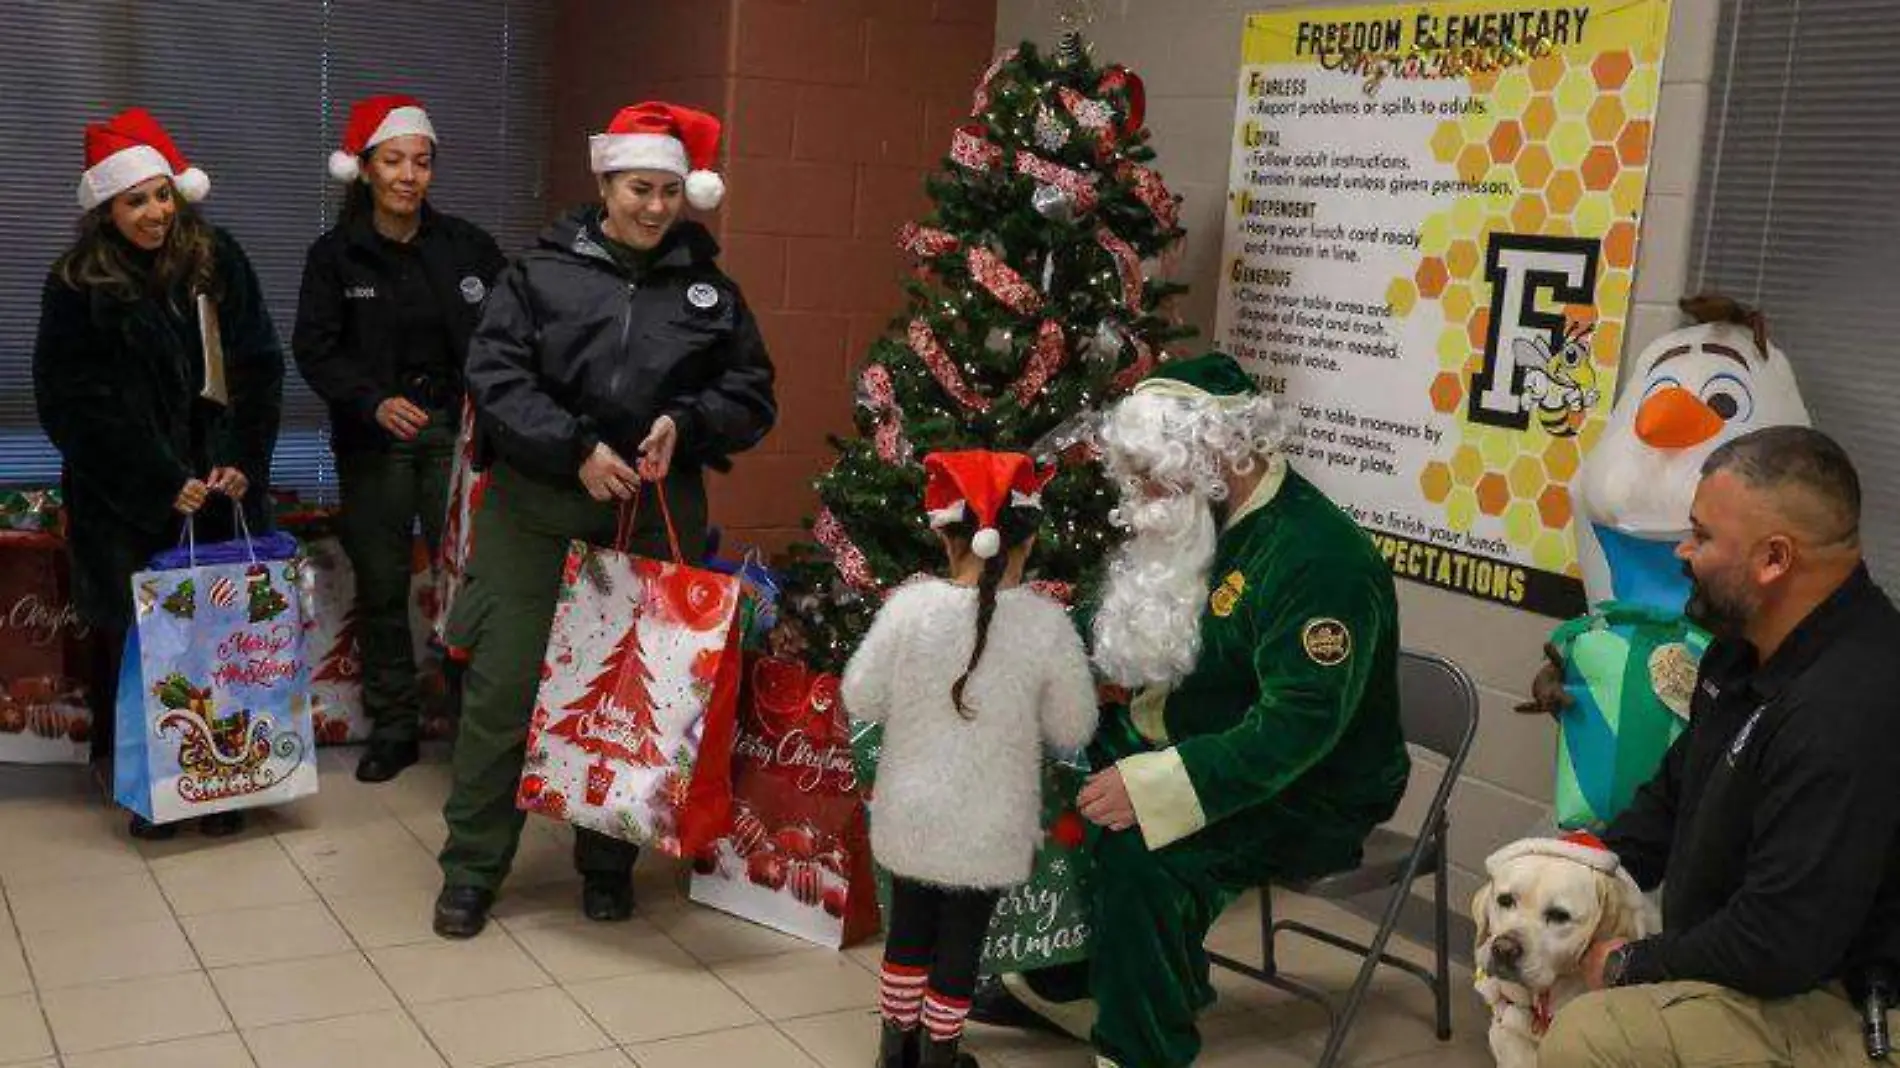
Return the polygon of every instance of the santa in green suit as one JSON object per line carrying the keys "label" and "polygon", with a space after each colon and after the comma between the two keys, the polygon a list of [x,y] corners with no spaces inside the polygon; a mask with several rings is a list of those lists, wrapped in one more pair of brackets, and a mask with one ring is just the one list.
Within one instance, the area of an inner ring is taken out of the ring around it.
{"label": "santa in green suit", "polygon": [[1409,761],[1400,730],[1396,674],[1398,619],[1392,580],[1374,546],[1349,517],[1288,465],[1278,450],[1282,428],[1271,403],[1234,359],[1211,354],[1165,365],[1107,414],[1101,433],[1106,463],[1122,494],[1115,520],[1131,535],[1114,559],[1092,622],[1094,661],[1104,677],[1134,694],[1126,704],[1107,709],[1092,756],[1097,769],[1078,801],[1093,830],[1093,959],[1084,965],[1002,977],[981,991],[973,1017],[996,1024],[1050,1023],[1094,1043],[1100,1066],[1167,1068],[1192,1064],[1200,1049],[1196,1017],[1215,1000],[1203,941],[1219,914],[1243,892],[1268,880],[1313,877],[1356,865],[1367,833],[1392,815],[1408,781]]}

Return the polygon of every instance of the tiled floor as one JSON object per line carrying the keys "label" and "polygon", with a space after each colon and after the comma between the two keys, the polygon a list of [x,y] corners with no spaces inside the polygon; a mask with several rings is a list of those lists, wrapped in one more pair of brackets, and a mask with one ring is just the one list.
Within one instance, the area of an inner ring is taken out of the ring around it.
{"label": "tiled floor", "polygon": [[[684,901],[676,866],[655,859],[637,872],[641,914],[630,924],[600,927],[581,920],[562,827],[534,818],[490,930],[471,943],[443,943],[429,932],[446,776],[442,753],[383,788],[360,787],[348,774],[354,753],[325,752],[321,795],[255,819],[244,837],[213,843],[188,830],[172,843],[135,843],[74,769],[0,769],[0,1066],[87,1068],[490,1068],[681,1068],[736,1065],[862,1068],[873,1061],[876,945],[826,952]],[[1354,1065],[1487,1065],[1481,1016],[1461,973],[1454,1043],[1442,1047],[1430,1036],[1430,996],[1414,980],[1384,974],[1347,1050]],[[1206,1018],[1204,1065],[1280,1067],[1311,1063],[1325,1037],[1316,1011],[1234,976],[1220,975],[1223,1000]],[[988,1066],[1085,1068],[1093,1062],[1077,1044],[977,1028],[968,1045]],[[1353,963],[1322,948],[1287,943],[1286,969],[1343,990]],[[1223,919],[1209,943],[1238,957],[1257,959],[1257,905],[1248,900]],[[1366,924],[1315,902],[1290,901],[1281,910],[1363,934]]]}

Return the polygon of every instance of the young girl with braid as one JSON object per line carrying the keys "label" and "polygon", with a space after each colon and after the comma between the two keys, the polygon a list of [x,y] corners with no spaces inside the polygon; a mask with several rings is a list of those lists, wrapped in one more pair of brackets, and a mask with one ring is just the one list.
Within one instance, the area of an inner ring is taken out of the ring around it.
{"label": "young girl with braid", "polygon": [[882,1036],[877,1068],[975,1068],[975,1059],[958,1051],[991,915],[1003,891],[1028,879],[1041,835],[1040,764],[1045,746],[1072,753],[1090,742],[1097,720],[1094,684],[1081,642],[1062,607],[1021,584],[1025,563],[1042,517],[1040,491],[1049,478],[1023,454],[968,451],[926,455],[926,509],[948,557],[948,579],[921,579],[898,589],[883,606],[843,675],[843,701],[853,718],[886,725],[871,807],[872,852],[893,877],[893,899],[881,976]]}

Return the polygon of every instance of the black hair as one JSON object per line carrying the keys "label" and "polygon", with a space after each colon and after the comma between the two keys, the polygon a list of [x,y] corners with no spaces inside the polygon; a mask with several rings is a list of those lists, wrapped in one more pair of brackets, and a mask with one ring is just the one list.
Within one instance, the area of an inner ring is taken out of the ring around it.
{"label": "black hair", "polygon": [[[1039,506],[1011,505],[1002,508],[995,523],[1000,539],[999,552],[985,560],[978,587],[978,610],[976,622],[976,637],[969,660],[963,673],[953,685],[951,695],[959,713],[967,720],[975,718],[976,711],[965,704],[963,697],[966,685],[977,666],[986,647],[989,626],[994,613],[999,584],[1007,568],[1010,552],[1036,535],[1044,515]],[[966,518],[940,528],[940,532],[952,540],[967,546],[979,529],[973,520]]]}
{"label": "black hair", "polygon": [[1704,477],[1726,469],[1754,490],[1778,491],[1793,486],[1806,490],[1824,507],[1833,529],[1805,533],[1827,536],[1826,544],[1857,544],[1862,502],[1861,486],[1854,465],[1843,448],[1828,435],[1808,427],[1788,425],[1763,428],[1738,437],[1717,448],[1702,465]]}

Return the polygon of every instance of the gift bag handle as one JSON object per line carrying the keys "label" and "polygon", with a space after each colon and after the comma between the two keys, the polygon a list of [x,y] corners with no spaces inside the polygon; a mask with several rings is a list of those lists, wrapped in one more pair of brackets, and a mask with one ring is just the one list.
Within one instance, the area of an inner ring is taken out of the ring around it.
{"label": "gift bag handle", "polygon": [[[252,564],[258,564],[254,543],[241,502],[236,498],[228,498],[233,504],[238,532]],[[186,516],[179,545],[188,549],[188,566],[196,567],[195,512]]]}
{"label": "gift bag handle", "polygon": [[[634,530],[641,495],[646,483],[642,480],[635,484],[633,496],[619,506],[618,526],[615,547],[619,552],[627,553]],[[652,485],[658,501],[674,563],[686,564],[678,539],[663,483],[656,482]]]}

